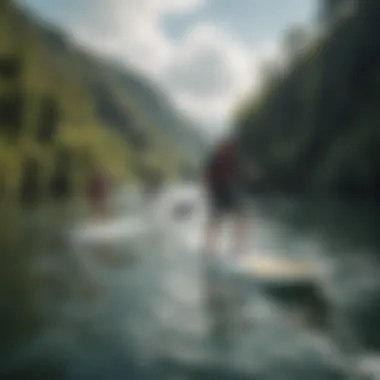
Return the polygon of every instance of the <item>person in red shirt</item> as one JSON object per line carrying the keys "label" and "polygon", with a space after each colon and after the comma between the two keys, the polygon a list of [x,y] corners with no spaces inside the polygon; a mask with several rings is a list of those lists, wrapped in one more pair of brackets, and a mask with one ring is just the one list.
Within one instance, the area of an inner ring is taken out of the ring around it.
{"label": "person in red shirt", "polygon": [[232,216],[234,221],[234,251],[235,255],[243,254],[246,247],[247,223],[243,201],[243,197],[248,178],[253,179],[259,179],[259,174],[258,169],[247,165],[247,160],[243,158],[242,154],[237,142],[234,138],[226,138],[218,144],[212,153],[209,160],[206,165],[203,179],[210,208],[210,216],[206,230],[205,247],[206,253],[215,253],[217,239],[221,225],[225,217]]}

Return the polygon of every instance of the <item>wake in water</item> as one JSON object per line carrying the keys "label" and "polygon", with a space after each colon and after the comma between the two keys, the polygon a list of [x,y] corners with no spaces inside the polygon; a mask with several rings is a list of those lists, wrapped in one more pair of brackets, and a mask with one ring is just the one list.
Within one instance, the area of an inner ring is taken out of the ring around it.
{"label": "wake in water", "polygon": [[[35,250],[43,262],[30,267],[37,279],[46,278],[38,291],[34,289],[35,305],[44,327],[12,353],[12,369],[26,368],[35,363],[45,363],[64,372],[64,379],[74,380],[86,378],[120,379],[132,373],[135,379],[184,376],[190,379],[209,378],[242,379],[248,378],[277,379],[280,375],[291,380],[344,378],[350,370],[347,361],[355,365],[357,357],[344,354],[330,330],[322,322],[326,320],[323,311],[330,311],[318,292],[322,287],[329,297],[329,305],[336,305],[336,300],[346,299],[342,292],[334,293],[336,286],[335,269],[326,258],[330,255],[322,244],[291,232],[277,221],[254,209],[250,218],[251,237],[249,251],[235,270],[230,269],[228,224],[220,243],[221,259],[227,259],[221,268],[207,266],[201,248],[206,213],[202,205],[204,201],[192,190],[174,189],[161,197],[153,207],[147,209],[142,202],[132,209],[122,197],[118,201],[114,218],[98,220],[90,218],[74,224],[66,231],[70,237],[69,244],[59,245],[49,242],[48,235]],[[194,204],[198,205],[185,216],[176,214],[176,206]],[[128,257],[132,255],[133,261],[116,261],[110,266],[111,257]],[[318,285],[310,274],[318,263],[320,267],[317,271]]]}

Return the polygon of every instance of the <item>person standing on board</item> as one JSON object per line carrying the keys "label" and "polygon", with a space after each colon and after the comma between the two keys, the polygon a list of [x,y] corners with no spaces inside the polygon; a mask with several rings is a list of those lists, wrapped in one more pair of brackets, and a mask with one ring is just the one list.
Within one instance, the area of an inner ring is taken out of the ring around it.
{"label": "person standing on board", "polygon": [[223,140],[216,147],[213,151],[205,167],[203,180],[206,191],[207,199],[210,210],[210,214],[206,228],[205,245],[204,249],[207,254],[214,254],[216,250],[217,239],[223,222],[226,217],[232,216],[234,223],[233,241],[235,246],[234,249],[234,254],[238,256],[244,253],[247,243],[247,221],[242,198],[246,189],[248,179],[259,179],[259,172],[257,168],[252,167],[247,167],[247,161],[243,158],[235,138],[231,137]]}

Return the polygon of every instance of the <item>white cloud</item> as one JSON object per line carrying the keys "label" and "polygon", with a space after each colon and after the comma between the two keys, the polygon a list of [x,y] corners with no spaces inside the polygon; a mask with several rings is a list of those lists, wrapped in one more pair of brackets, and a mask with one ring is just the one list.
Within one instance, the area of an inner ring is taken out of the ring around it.
{"label": "white cloud", "polygon": [[155,74],[171,61],[174,55],[174,46],[162,30],[160,25],[161,17],[168,14],[188,12],[196,9],[202,5],[202,0],[98,0],[93,3],[92,10],[87,19],[79,25],[75,26],[73,31],[78,39],[91,48],[109,55],[124,59],[129,63],[143,71]]}
{"label": "white cloud", "polygon": [[221,30],[209,24],[205,25],[200,25],[192,30],[187,36],[181,47],[178,48],[176,57],[166,69],[166,75],[168,79],[178,91],[184,90],[193,95],[201,98],[214,97],[229,91],[233,91],[242,86],[242,82],[241,77],[251,73],[250,63],[252,58],[248,50],[241,46],[230,38]]}
{"label": "white cloud", "polygon": [[[226,31],[210,21],[194,25],[182,42],[171,40],[162,29],[162,18],[167,15],[194,12],[202,7],[208,0],[65,0],[65,7],[79,7],[82,16],[74,21],[67,21],[67,27],[78,40],[90,48],[107,55],[118,58],[152,76],[166,88],[171,96],[183,110],[203,121],[210,121],[213,125],[226,122],[237,101],[259,82],[258,67],[262,56],[269,53],[273,55],[274,46],[269,44],[253,52],[235,37],[228,35]],[[88,12],[82,12],[87,8]]]}
{"label": "white cloud", "polygon": [[176,98],[182,108],[204,120],[214,120],[222,122],[227,120],[237,102],[250,91],[259,85],[260,74],[259,69],[261,61],[265,56],[270,57],[275,52],[274,45],[268,44],[254,52],[221,29],[211,24],[199,25],[188,34],[185,40],[177,50],[175,58],[168,65],[162,75],[169,88],[176,94]]}

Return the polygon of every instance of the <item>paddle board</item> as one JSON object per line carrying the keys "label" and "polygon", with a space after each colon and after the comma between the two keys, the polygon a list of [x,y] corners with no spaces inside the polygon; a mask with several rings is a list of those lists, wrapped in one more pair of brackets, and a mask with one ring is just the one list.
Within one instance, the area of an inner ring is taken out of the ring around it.
{"label": "paddle board", "polygon": [[275,257],[268,257],[251,254],[247,254],[239,257],[229,256],[216,256],[208,257],[207,264],[208,269],[218,272],[238,276],[251,277],[257,279],[289,281],[300,281],[316,279],[317,275],[317,269],[313,262],[306,260],[299,260]]}

